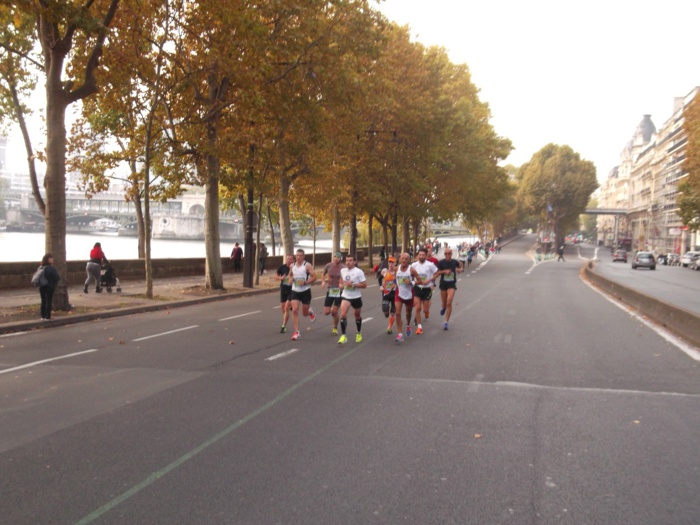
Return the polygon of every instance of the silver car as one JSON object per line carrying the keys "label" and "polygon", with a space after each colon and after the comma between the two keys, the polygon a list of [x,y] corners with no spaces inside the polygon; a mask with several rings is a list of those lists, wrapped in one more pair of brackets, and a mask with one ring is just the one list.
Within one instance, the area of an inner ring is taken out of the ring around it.
{"label": "silver car", "polygon": [[643,268],[648,268],[651,270],[656,270],[656,261],[652,252],[641,251],[636,253],[632,262],[632,269]]}
{"label": "silver car", "polygon": [[700,252],[692,251],[688,251],[682,256],[680,260],[680,264],[684,267],[688,267],[693,260],[700,254]]}

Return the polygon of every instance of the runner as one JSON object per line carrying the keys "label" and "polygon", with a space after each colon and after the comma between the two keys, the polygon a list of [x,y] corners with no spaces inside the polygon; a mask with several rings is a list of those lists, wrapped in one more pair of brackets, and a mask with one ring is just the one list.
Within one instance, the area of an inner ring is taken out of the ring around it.
{"label": "runner", "polygon": [[322,288],[327,288],[327,292],[324,305],[324,316],[332,315],[333,328],[332,329],[332,335],[338,335],[338,327],[339,319],[338,310],[342,301],[340,291],[339,283],[341,275],[341,270],[346,267],[342,262],[342,255],[339,251],[333,254],[332,262],[327,264],[323,270],[322,279]]}
{"label": "runner", "polygon": [[412,268],[414,268],[424,284],[416,283],[414,287],[414,296],[415,320],[417,325],[416,334],[418,335],[422,334],[421,311],[425,310],[425,318],[428,319],[430,314],[430,305],[432,294],[432,277],[438,268],[431,262],[426,260],[427,256],[427,248],[421,247],[418,252],[418,260],[412,264]]}
{"label": "runner", "polygon": [[292,317],[294,328],[294,333],[291,339],[298,340],[301,338],[299,330],[299,306],[302,305],[302,315],[309,317],[312,324],[316,317],[313,308],[310,307],[311,297],[310,284],[317,280],[317,276],[315,270],[311,264],[305,261],[305,251],[299,248],[296,252],[296,259],[291,268],[290,274],[292,281],[292,291],[291,295],[292,313]]}
{"label": "runner", "polygon": [[289,253],[286,257],[286,262],[277,269],[275,279],[280,281],[280,307],[282,311],[282,317],[283,319],[280,333],[285,333],[291,307],[291,299],[292,287],[289,276],[291,267],[294,263],[294,256]]}
{"label": "runner", "polygon": [[433,283],[441,275],[440,286],[439,284],[442,306],[440,315],[446,315],[446,320],[443,326],[443,330],[448,330],[448,324],[451,316],[452,308],[452,303],[456,289],[456,274],[463,272],[463,266],[461,262],[452,259],[452,248],[446,248],[444,254],[445,258],[438,263],[438,270],[432,277]]}
{"label": "runner", "polygon": [[382,310],[386,318],[388,318],[389,322],[387,329],[387,334],[392,334],[393,330],[393,326],[395,319],[396,308],[395,303],[396,279],[396,260],[393,256],[388,258],[388,268],[382,270],[382,277],[383,279],[381,288],[382,294]]}
{"label": "runner", "polygon": [[402,253],[400,257],[400,265],[396,272],[396,280],[397,286],[395,296],[395,303],[396,313],[395,317],[398,333],[397,338],[394,340],[398,343],[403,343],[402,326],[402,313],[404,306],[406,309],[406,336],[410,338],[411,332],[411,316],[414,303],[414,295],[413,280],[420,281],[420,277],[416,271],[410,264],[410,255],[407,253]]}
{"label": "runner", "polygon": [[363,271],[355,266],[355,256],[349,253],[346,258],[346,268],[341,269],[341,276],[340,283],[342,301],[341,305],[340,324],[342,334],[337,343],[344,344],[348,341],[346,336],[347,322],[346,316],[351,305],[354,310],[354,314],[357,331],[355,342],[359,344],[362,340],[361,328],[362,324],[361,312],[362,304],[361,293],[360,289],[367,287],[365,275]]}

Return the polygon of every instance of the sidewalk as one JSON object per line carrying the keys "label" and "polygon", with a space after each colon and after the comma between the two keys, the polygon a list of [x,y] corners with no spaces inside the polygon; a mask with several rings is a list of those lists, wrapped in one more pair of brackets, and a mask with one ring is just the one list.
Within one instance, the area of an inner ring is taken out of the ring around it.
{"label": "sidewalk", "polygon": [[117,292],[115,287],[110,294],[104,288],[102,293],[95,293],[94,284],[89,290],[88,294],[83,293],[83,283],[68,286],[69,301],[74,306],[70,312],[56,311],[52,312],[52,320],[48,322],[40,319],[40,299],[38,289],[31,288],[0,290],[0,334],[29,330],[48,326],[58,326],[102,318],[128,315],[139,312],[159,310],[240,296],[246,296],[276,291],[280,283],[274,279],[275,271],[268,270],[260,278],[259,283],[252,288],[243,288],[243,274],[224,274],[224,290],[208,290],[204,288],[204,276],[179,277],[164,279],[154,279],[153,284],[153,300],[146,297],[146,280],[130,281],[120,281],[122,292]]}

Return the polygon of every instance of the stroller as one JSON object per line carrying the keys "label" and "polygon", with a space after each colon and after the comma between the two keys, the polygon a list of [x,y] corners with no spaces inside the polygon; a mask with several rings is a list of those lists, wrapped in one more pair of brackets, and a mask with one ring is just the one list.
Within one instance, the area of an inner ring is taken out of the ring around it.
{"label": "stroller", "polygon": [[107,292],[111,293],[114,286],[117,292],[121,292],[120,282],[116,275],[114,270],[111,264],[107,263],[102,265],[101,271],[100,286],[106,288]]}

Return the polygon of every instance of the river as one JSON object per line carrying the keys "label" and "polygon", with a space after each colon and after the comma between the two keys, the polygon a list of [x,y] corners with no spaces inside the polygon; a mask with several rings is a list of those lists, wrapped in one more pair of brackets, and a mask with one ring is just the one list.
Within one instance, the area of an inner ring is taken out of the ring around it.
{"label": "river", "polygon": [[[107,258],[115,260],[138,259],[138,240],[134,237],[118,236],[114,234],[66,234],[66,249],[68,261],[89,259],[89,253],[95,242],[100,242]],[[45,253],[45,236],[43,232],[33,233],[1,231],[0,236],[0,262],[21,262],[40,261]],[[180,258],[205,258],[206,254],[204,241],[151,239],[151,255],[153,259]],[[233,242],[228,241],[220,243],[220,252],[222,257],[228,257],[233,247]],[[330,241],[320,240],[316,244],[316,252],[328,252],[331,248]],[[308,253],[311,249],[311,241],[300,241],[297,247],[301,247]],[[267,242],[268,252],[272,255],[271,243]],[[277,254],[280,252],[278,244]]]}
{"label": "river", "polygon": [[[134,237],[118,236],[114,234],[66,234],[67,261],[85,260],[89,257],[89,253],[95,242],[101,242],[103,251],[109,260],[138,259],[138,240]],[[40,261],[45,253],[45,236],[43,232],[33,233],[0,231],[0,262],[27,262]],[[151,255],[153,259],[182,258],[206,258],[204,241],[151,239]],[[473,236],[457,236],[443,239],[453,246],[464,241],[472,243],[477,239]],[[329,252],[332,248],[331,241],[326,239],[316,241],[316,253]],[[220,252],[222,257],[228,257],[233,247],[233,242],[220,243]],[[312,250],[312,240],[300,240],[294,248],[302,248],[309,254]],[[272,250],[269,242],[267,242],[268,252],[272,256]],[[281,253],[279,244],[276,253]],[[441,258],[442,250],[437,257]]]}

